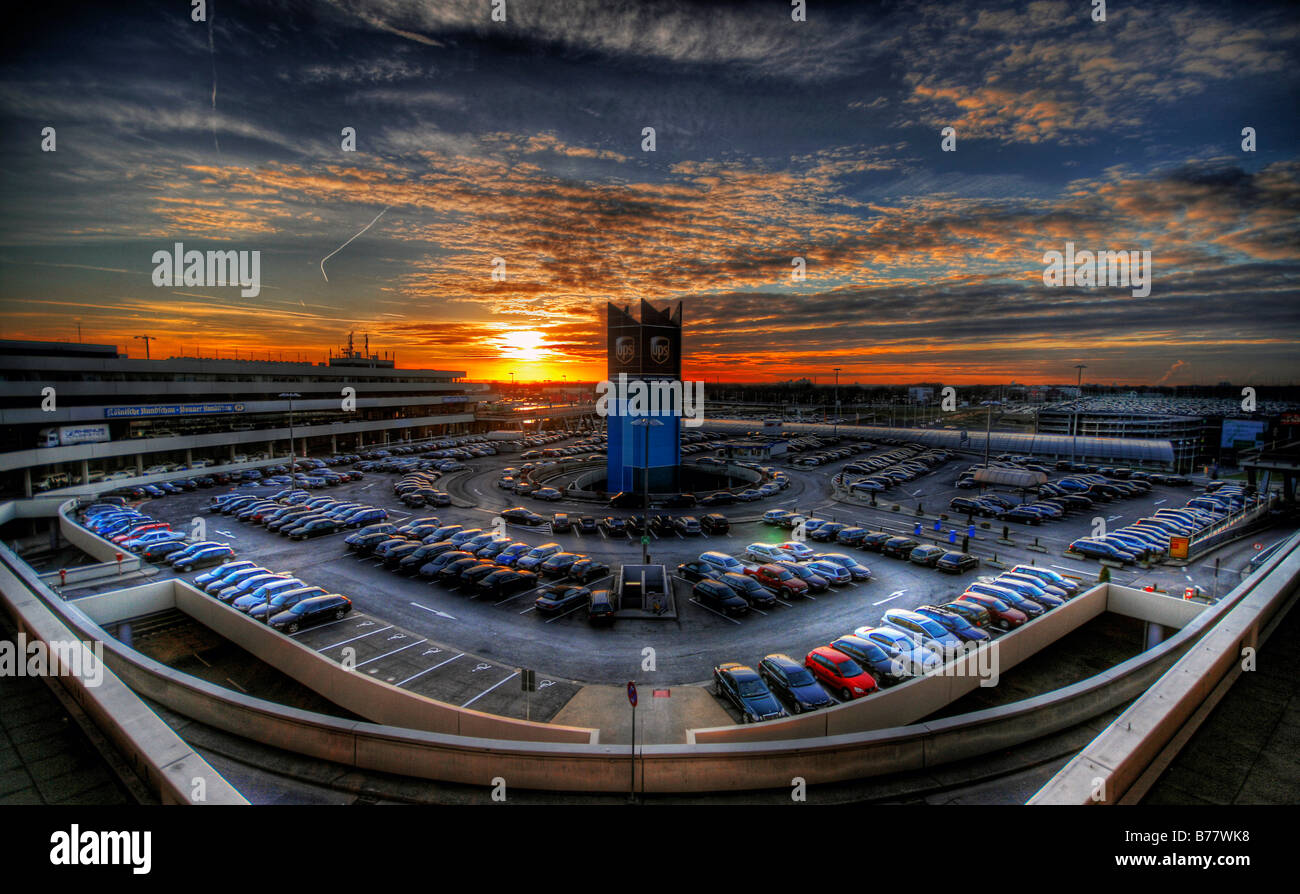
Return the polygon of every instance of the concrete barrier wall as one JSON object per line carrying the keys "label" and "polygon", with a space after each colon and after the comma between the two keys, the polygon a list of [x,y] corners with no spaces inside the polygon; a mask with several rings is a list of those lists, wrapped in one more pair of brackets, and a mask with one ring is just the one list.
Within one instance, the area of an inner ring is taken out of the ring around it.
{"label": "concrete barrier wall", "polygon": [[1116,613],[1176,629],[1180,629],[1190,623],[1205,610],[1206,604],[1170,595],[1144,591],[1112,584],[1108,591],[1107,610]]}
{"label": "concrete barrier wall", "polygon": [[[276,705],[181,674],[109,639],[105,644],[105,661],[136,691],[202,723],[273,746],[362,769],[485,786],[500,775],[512,786],[547,790],[620,791],[627,789],[631,772],[627,746],[512,741],[464,736],[348,721]],[[644,781],[638,764],[637,785],[649,792],[698,792],[783,787],[796,775],[818,784],[916,769],[999,750],[1074,724],[1135,696],[1179,654],[1172,641],[1083,684],[1010,706],[919,725],[830,737],[769,742],[649,746],[644,749]]]}
{"label": "concrete barrier wall", "polygon": [[1300,535],[1295,535],[1279,553],[1223,600],[1188,626],[1214,625],[1171,668],[1029,800],[1031,804],[1110,804],[1139,799],[1159,774],[1178,746],[1199,724],[1206,710],[1216,704],[1239,674],[1243,647],[1256,647],[1262,632],[1300,591]]}
{"label": "concrete barrier wall", "polygon": [[1107,604],[1107,585],[1099,585],[1065,604],[986,646],[991,664],[975,656],[948,664],[949,674],[936,673],[910,680],[862,699],[852,701],[821,711],[758,724],[689,730],[687,741],[697,743],[775,741],[790,738],[846,734],[906,725],[934,713],[980,686],[980,677],[954,671],[964,662],[968,670],[992,666],[1000,675],[1105,611]]}
{"label": "concrete barrier wall", "polygon": [[[56,680],[102,733],[106,735],[143,782],[166,804],[247,804],[246,800],[202,758],[153,713],[130,688],[108,668],[99,667],[97,672],[86,666],[79,668],[60,667]],[[0,602],[30,643],[63,643],[86,638],[65,626],[43,602],[34,596],[13,572],[18,557],[6,548],[0,568]],[[200,781],[203,801],[193,800]]]}
{"label": "concrete barrier wall", "polygon": [[72,515],[75,510],[76,500],[68,500],[59,506],[58,513],[60,531],[64,539],[100,563],[116,563],[115,556],[120,552],[123,556],[121,567],[124,573],[138,570],[142,564],[141,558],[128,550],[100,537],[79,524]]}

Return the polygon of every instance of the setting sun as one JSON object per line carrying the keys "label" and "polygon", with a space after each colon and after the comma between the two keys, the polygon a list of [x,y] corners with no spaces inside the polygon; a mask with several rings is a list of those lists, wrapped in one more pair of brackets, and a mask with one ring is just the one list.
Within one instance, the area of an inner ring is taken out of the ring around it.
{"label": "setting sun", "polygon": [[536,362],[545,359],[549,353],[545,347],[543,334],[535,330],[520,330],[506,333],[498,338],[505,357],[530,362]]}

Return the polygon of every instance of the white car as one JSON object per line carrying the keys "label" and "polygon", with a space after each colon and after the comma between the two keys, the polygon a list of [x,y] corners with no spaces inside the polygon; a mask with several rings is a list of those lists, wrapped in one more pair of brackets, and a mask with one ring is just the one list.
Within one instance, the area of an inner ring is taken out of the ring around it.
{"label": "white car", "polygon": [[876,643],[886,650],[898,663],[904,673],[915,675],[923,674],[937,668],[942,664],[939,656],[916,641],[905,632],[890,626],[873,627],[863,626],[854,631],[855,635]]}
{"label": "white car", "polygon": [[737,559],[724,553],[713,551],[701,553],[698,560],[716,569],[721,573],[744,573],[744,565]]}
{"label": "white car", "polygon": [[796,541],[789,541],[779,544],[779,548],[791,554],[796,561],[806,561],[812,559],[814,555],[814,550],[803,543]]}
{"label": "white car", "polygon": [[768,563],[778,561],[796,561],[795,556],[790,552],[779,546],[760,543],[751,543],[746,549],[746,556],[760,563]]}

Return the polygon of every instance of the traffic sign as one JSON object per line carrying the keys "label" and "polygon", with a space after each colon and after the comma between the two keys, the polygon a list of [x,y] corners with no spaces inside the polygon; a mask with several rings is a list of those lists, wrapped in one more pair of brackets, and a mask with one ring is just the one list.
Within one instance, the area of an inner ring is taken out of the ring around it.
{"label": "traffic sign", "polygon": [[1253,549],[1258,551],[1262,549],[1263,548],[1263,544],[1258,542],[1253,544]]}
{"label": "traffic sign", "polygon": [[636,707],[638,699],[637,690],[636,686],[634,682],[629,682],[627,685],[627,693],[628,699],[632,707]]}
{"label": "traffic sign", "polygon": [[641,538],[641,544],[644,546],[648,546],[650,543],[650,537],[643,534]]}

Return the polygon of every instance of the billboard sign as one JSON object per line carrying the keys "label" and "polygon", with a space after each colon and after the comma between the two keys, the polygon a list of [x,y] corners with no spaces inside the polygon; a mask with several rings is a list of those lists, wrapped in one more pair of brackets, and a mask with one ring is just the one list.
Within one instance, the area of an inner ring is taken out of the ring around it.
{"label": "billboard sign", "polygon": [[1260,445],[1269,425],[1266,421],[1260,420],[1233,418],[1224,418],[1222,425],[1222,434],[1220,448],[1249,449]]}
{"label": "billboard sign", "polygon": [[104,411],[105,418],[113,419],[123,418],[174,417],[178,416],[219,414],[243,412],[245,407],[244,403],[185,403],[181,404],[106,407]]}
{"label": "billboard sign", "polygon": [[631,377],[650,377],[672,379],[681,379],[681,303],[660,311],[644,300],[640,304],[640,321],[633,317],[630,311],[609,303],[607,322],[607,378],[613,382],[621,373]]}

